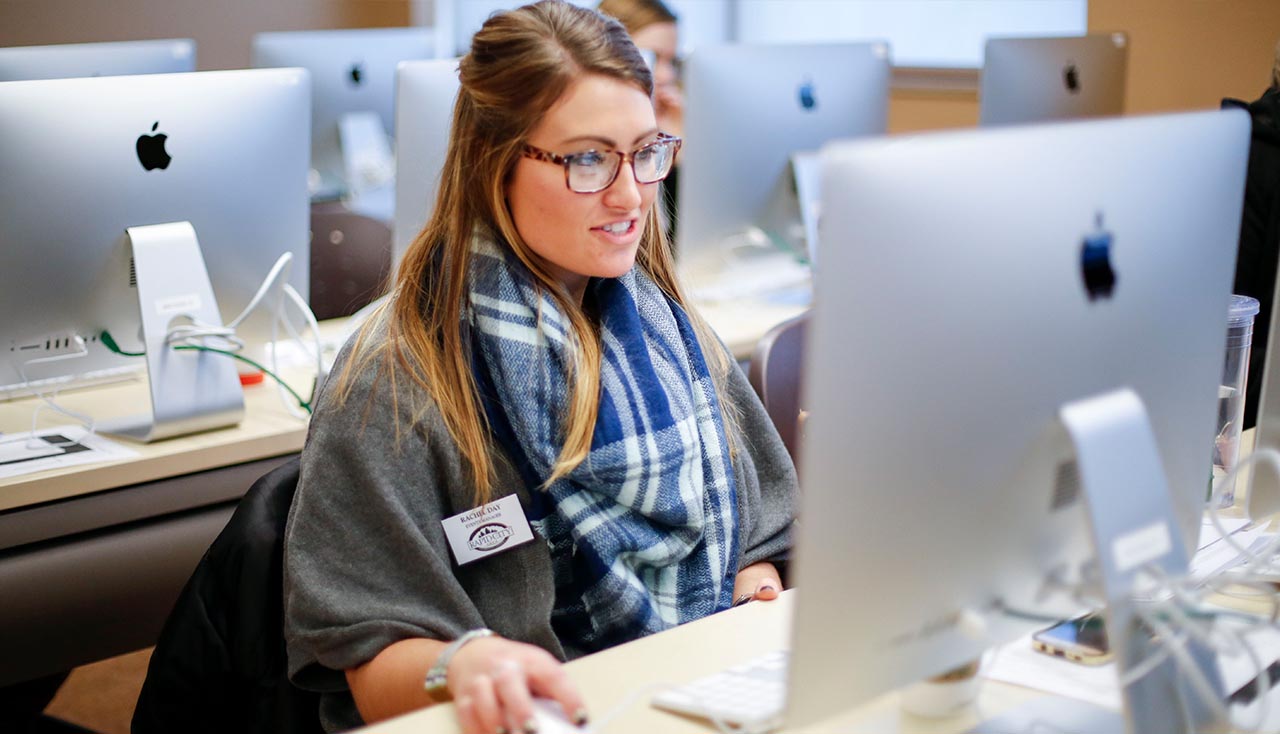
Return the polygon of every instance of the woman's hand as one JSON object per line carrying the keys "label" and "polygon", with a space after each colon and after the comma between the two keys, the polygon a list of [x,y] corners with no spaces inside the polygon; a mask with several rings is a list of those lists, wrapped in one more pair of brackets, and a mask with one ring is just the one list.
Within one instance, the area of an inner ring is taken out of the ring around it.
{"label": "woman's hand", "polygon": [[769,562],[758,562],[742,569],[735,577],[734,592],[733,597],[735,606],[740,603],[757,600],[766,601],[776,599],[783,588],[780,579],[780,575],[774,565]]}
{"label": "woman's hand", "polygon": [[579,726],[587,722],[587,713],[579,693],[566,674],[560,661],[540,647],[497,637],[488,637],[465,644],[449,662],[447,679],[462,729],[467,734],[494,734],[530,732],[534,712],[532,697],[548,698],[559,703],[569,719]]}

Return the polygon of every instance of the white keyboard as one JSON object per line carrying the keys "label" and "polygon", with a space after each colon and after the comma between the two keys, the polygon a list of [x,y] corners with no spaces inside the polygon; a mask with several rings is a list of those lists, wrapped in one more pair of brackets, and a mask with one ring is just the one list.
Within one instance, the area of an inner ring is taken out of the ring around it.
{"label": "white keyboard", "polygon": [[664,691],[654,696],[651,702],[654,707],[682,714],[700,717],[739,729],[746,734],[768,732],[781,726],[785,702],[789,651],[777,651],[748,661],[742,664]]}

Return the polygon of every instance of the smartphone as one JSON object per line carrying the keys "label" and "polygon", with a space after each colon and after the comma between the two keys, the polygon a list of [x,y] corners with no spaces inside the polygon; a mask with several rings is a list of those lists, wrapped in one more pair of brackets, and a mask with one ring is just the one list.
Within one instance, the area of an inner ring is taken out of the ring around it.
{"label": "smartphone", "polygon": [[1032,638],[1032,646],[1038,651],[1085,665],[1098,665],[1108,662],[1112,656],[1108,643],[1103,614],[1098,612],[1071,619],[1035,633]]}

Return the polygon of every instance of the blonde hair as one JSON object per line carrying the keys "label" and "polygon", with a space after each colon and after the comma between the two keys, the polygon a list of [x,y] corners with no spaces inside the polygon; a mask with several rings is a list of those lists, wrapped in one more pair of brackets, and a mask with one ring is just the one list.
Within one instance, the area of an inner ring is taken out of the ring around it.
{"label": "blonde hair", "polygon": [[661,23],[677,23],[677,17],[666,4],[659,0],[601,0],[596,10],[618,20],[632,34],[650,25]]}
{"label": "blonde hair", "polygon": [[[406,252],[398,270],[392,298],[383,309],[389,335],[384,347],[368,348],[366,338],[374,320],[359,334],[353,358],[339,377],[339,399],[346,400],[356,372],[374,366],[391,384],[393,400],[399,400],[398,380],[404,375],[432,397],[470,472],[478,505],[491,498],[494,466],[490,451],[489,428],[471,366],[472,353],[466,312],[472,239],[477,233],[509,246],[571,322],[570,398],[562,429],[563,445],[547,485],[578,467],[588,454],[599,407],[601,348],[595,327],[580,305],[546,269],[518,233],[506,202],[506,184],[522,152],[527,137],[574,80],[590,73],[620,80],[652,94],[652,74],[618,21],[560,0],[545,0],[488,18],[459,65],[461,87],[454,109],[450,140],[433,215]],[[718,391],[722,395],[732,363],[703,319],[689,305],[677,280],[672,256],[653,206],[645,222],[636,262],[666,294],[688,311]],[[721,410],[729,436],[736,418],[727,406]],[[415,421],[424,408],[414,407]]]}

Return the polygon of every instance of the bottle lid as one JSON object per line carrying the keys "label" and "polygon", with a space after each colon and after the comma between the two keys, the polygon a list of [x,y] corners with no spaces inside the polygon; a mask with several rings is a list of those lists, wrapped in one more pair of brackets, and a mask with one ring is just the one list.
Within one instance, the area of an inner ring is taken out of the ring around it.
{"label": "bottle lid", "polygon": [[1252,321],[1259,312],[1260,308],[1258,300],[1252,297],[1232,294],[1230,303],[1228,326],[1239,326]]}

